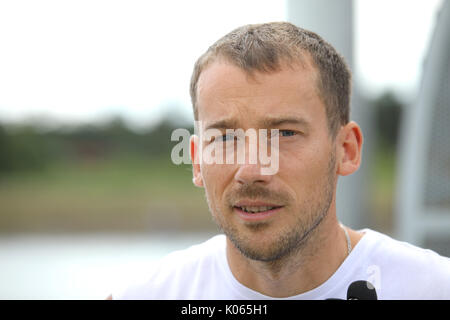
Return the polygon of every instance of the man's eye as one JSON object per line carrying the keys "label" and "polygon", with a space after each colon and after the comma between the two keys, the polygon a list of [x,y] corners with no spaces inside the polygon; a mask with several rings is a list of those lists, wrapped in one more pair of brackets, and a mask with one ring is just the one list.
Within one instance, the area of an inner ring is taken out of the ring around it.
{"label": "man's eye", "polygon": [[223,141],[232,140],[234,139],[234,135],[230,134],[226,134],[218,137],[218,141]]}
{"label": "man's eye", "polygon": [[295,131],[289,130],[281,130],[279,131],[281,136],[285,136],[285,137],[289,136],[293,136],[297,133]]}

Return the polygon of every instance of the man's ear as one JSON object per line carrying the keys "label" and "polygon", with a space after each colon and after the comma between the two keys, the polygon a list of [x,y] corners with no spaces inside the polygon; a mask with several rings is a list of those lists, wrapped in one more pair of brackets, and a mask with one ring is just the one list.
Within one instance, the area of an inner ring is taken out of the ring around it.
{"label": "man's ear", "polygon": [[338,161],[337,174],[344,176],[351,174],[357,171],[360,165],[362,153],[363,137],[361,129],[356,122],[351,121],[341,128],[336,138],[337,140],[337,152],[339,155]]}
{"label": "man's ear", "polygon": [[203,187],[203,180],[201,175],[200,160],[200,153],[199,146],[200,140],[198,136],[193,134],[190,138],[190,155],[193,168],[193,182],[195,186],[199,187]]}

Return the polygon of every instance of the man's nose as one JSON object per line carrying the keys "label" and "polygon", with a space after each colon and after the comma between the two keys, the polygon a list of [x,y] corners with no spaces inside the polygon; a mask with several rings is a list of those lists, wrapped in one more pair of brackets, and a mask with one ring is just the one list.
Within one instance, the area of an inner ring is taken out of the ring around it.
{"label": "man's nose", "polygon": [[266,184],[270,182],[272,175],[263,175],[261,172],[261,166],[259,163],[255,164],[248,163],[248,161],[245,162],[247,163],[238,165],[239,167],[235,175],[235,180],[240,183],[243,184],[261,183]]}
{"label": "man's nose", "polygon": [[[271,179],[273,175],[265,174],[263,168],[268,166],[265,159],[261,158],[262,154],[267,154],[267,138],[263,135],[259,135],[259,138],[257,132],[246,132],[250,135],[247,137],[241,137],[241,143],[238,143],[237,148],[237,159],[238,157],[237,165],[238,167],[234,177],[237,182],[244,184],[250,184],[258,182],[263,183],[268,183]],[[242,158],[243,154],[245,158]]]}
{"label": "man's nose", "polygon": [[271,176],[262,174],[262,166],[259,155],[259,147],[258,142],[252,141],[248,139],[245,144],[245,149],[243,150],[241,149],[237,151],[245,153],[245,158],[238,162],[238,168],[235,174],[235,180],[243,184],[250,184],[258,182],[263,183],[267,183],[271,180]]}

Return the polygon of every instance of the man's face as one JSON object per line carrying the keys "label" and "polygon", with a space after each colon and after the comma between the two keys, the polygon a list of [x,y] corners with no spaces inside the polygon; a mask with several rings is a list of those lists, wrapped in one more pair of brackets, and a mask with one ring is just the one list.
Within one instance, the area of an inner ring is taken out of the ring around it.
{"label": "man's face", "polygon": [[[226,127],[216,127],[225,134],[225,129],[279,129],[279,170],[274,175],[262,175],[260,163],[206,164],[194,165],[194,180],[197,185],[204,187],[208,204],[214,219],[232,242],[244,255],[252,259],[263,261],[271,261],[276,260],[300,248],[309,233],[318,225],[328,212],[333,199],[336,185],[336,177],[335,144],[329,133],[324,105],[317,93],[315,70],[308,61],[294,67],[283,67],[281,71],[267,74],[257,73],[252,78],[244,71],[226,62],[215,61],[203,71],[198,82],[197,102],[199,119],[203,129],[218,122],[227,123]],[[211,142],[202,141],[204,149]]]}

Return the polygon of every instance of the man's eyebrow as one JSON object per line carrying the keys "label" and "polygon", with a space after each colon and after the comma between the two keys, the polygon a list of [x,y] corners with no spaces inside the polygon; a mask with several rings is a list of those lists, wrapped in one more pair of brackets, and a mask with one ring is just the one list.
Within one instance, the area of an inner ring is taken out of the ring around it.
{"label": "man's eyebrow", "polygon": [[237,128],[237,126],[238,122],[236,120],[232,119],[223,119],[216,121],[209,124],[205,127],[205,130],[214,129],[230,129]]}
{"label": "man's eyebrow", "polygon": [[308,122],[305,118],[293,116],[287,116],[285,117],[272,117],[264,119],[261,122],[262,126],[267,128],[279,126],[285,124],[289,124],[298,125],[306,127],[310,126],[309,120]]}
{"label": "man's eyebrow", "polygon": [[[266,128],[270,128],[278,126],[285,124],[290,124],[308,127],[310,126],[310,123],[305,119],[301,117],[289,116],[285,116],[281,117],[271,117],[260,120],[260,127]],[[238,121],[231,119],[222,119],[211,123],[206,126],[204,130],[215,129],[234,129],[238,128]]]}

